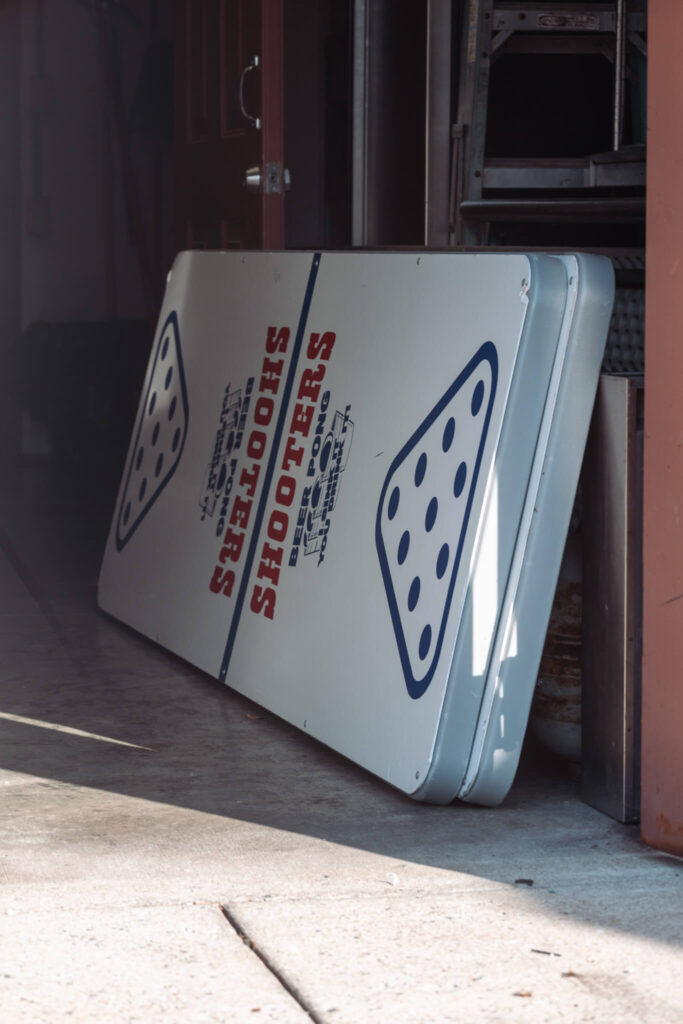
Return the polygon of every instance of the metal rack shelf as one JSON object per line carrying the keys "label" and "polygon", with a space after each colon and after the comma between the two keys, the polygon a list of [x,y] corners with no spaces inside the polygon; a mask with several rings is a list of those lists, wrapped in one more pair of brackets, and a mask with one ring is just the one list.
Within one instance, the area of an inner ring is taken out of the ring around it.
{"label": "metal rack shelf", "polygon": [[[646,11],[622,0],[577,3],[507,2],[500,0],[469,0],[459,90],[458,119],[452,130],[449,236],[451,244],[486,244],[489,224],[494,220],[576,220],[632,223],[644,217],[645,146],[622,146],[627,45],[646,55]],[[589,154],[580,158],[487,158],[485,151],[491,66],[506,53],[527,54],[601,53],[613,63],[613,150]],[[545,198],[543,193],[572,189],[585,193],[579,198]],[[628,194],[605,196],[599,189],[628,190]]]}

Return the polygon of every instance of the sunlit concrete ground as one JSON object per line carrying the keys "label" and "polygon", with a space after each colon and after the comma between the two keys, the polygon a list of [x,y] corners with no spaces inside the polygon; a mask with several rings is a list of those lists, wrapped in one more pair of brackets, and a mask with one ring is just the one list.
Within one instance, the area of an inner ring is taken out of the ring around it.
{"label": "sunlit concrete ground", "polygon": [[560,1021],[677,1022],[683,1018],[683,864],[641,845],[637,828],[622,826],[580,803],[576,770],[529,748],[507,803],[496,809],[420,806],[97,611],[96,578],[113,496],[109,479],[35,468],[4,469],[0,514],[0,785],[0,1010],[2,1021],[274,1021],[377,1022]]}

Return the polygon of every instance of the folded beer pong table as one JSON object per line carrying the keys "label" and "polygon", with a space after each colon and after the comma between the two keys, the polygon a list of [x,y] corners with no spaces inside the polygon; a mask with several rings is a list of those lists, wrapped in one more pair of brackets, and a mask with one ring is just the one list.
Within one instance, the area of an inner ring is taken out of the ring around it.
{"label": "folded beer pong table", "polygon": [[458,798],[494,806],[505,797],[517,767],[580,469],[613,301],[613,274],[609,260],[589,254],[181,252],[170,273],[102,565],[98,597],[101,608],[417,799],[441,803]]}

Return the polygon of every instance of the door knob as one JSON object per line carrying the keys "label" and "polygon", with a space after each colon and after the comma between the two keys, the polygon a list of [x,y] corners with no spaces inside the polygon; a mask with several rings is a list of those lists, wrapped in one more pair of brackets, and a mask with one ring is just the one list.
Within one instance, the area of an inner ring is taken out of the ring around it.
{"label": "door knob", "polygon": [[246,169],[243,185],[250,193],[259,193],[264,184],[266,194],[279,194],[290,189],[291,183],[291,176],[289,170],[277,162],[268,162],[266,166],[265,183],[260,166],[254,166]]}
{"label": "door knob", "polygon": [[260,193],[262,178],[260,166],[254,166],[246,170],[244,180],[244,186],[250,193]]}

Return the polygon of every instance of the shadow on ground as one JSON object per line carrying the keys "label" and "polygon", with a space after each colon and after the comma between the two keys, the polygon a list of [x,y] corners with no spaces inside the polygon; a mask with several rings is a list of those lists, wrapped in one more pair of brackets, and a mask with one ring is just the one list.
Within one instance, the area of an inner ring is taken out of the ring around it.
{"label": "shadow on ground", "polygon": [[[528,893],[551,913],[562,912],[601,926],[637,931],[652,938],[680,942],[659,920],[656,908],[681,872],[681,863],[642,846],[636,828],[621,826],[580,803],[575,770],[527,744],[516,783],[503,806],[493,810],[458,804],[441,808],[417,804],[331,751],[102,614],[95,607],[96,577],[107,528],[110,502],[55,500],[65,487],[43,488],[41,502],[24,471],[2,504],[0,598],[3,664],[0,680],[0,769],[55,783],[115,793],[220,817],[228,830],[234,822],[249,822],[407,861],[515,886],[521,877],[535,881]],[[606,878],[623,882],[624,898],[610,905],[593,897]],[[6,792],[5,815],[22,814],[22,787]],[[645,899],[653,913],[633,917],[629,908]]]}

